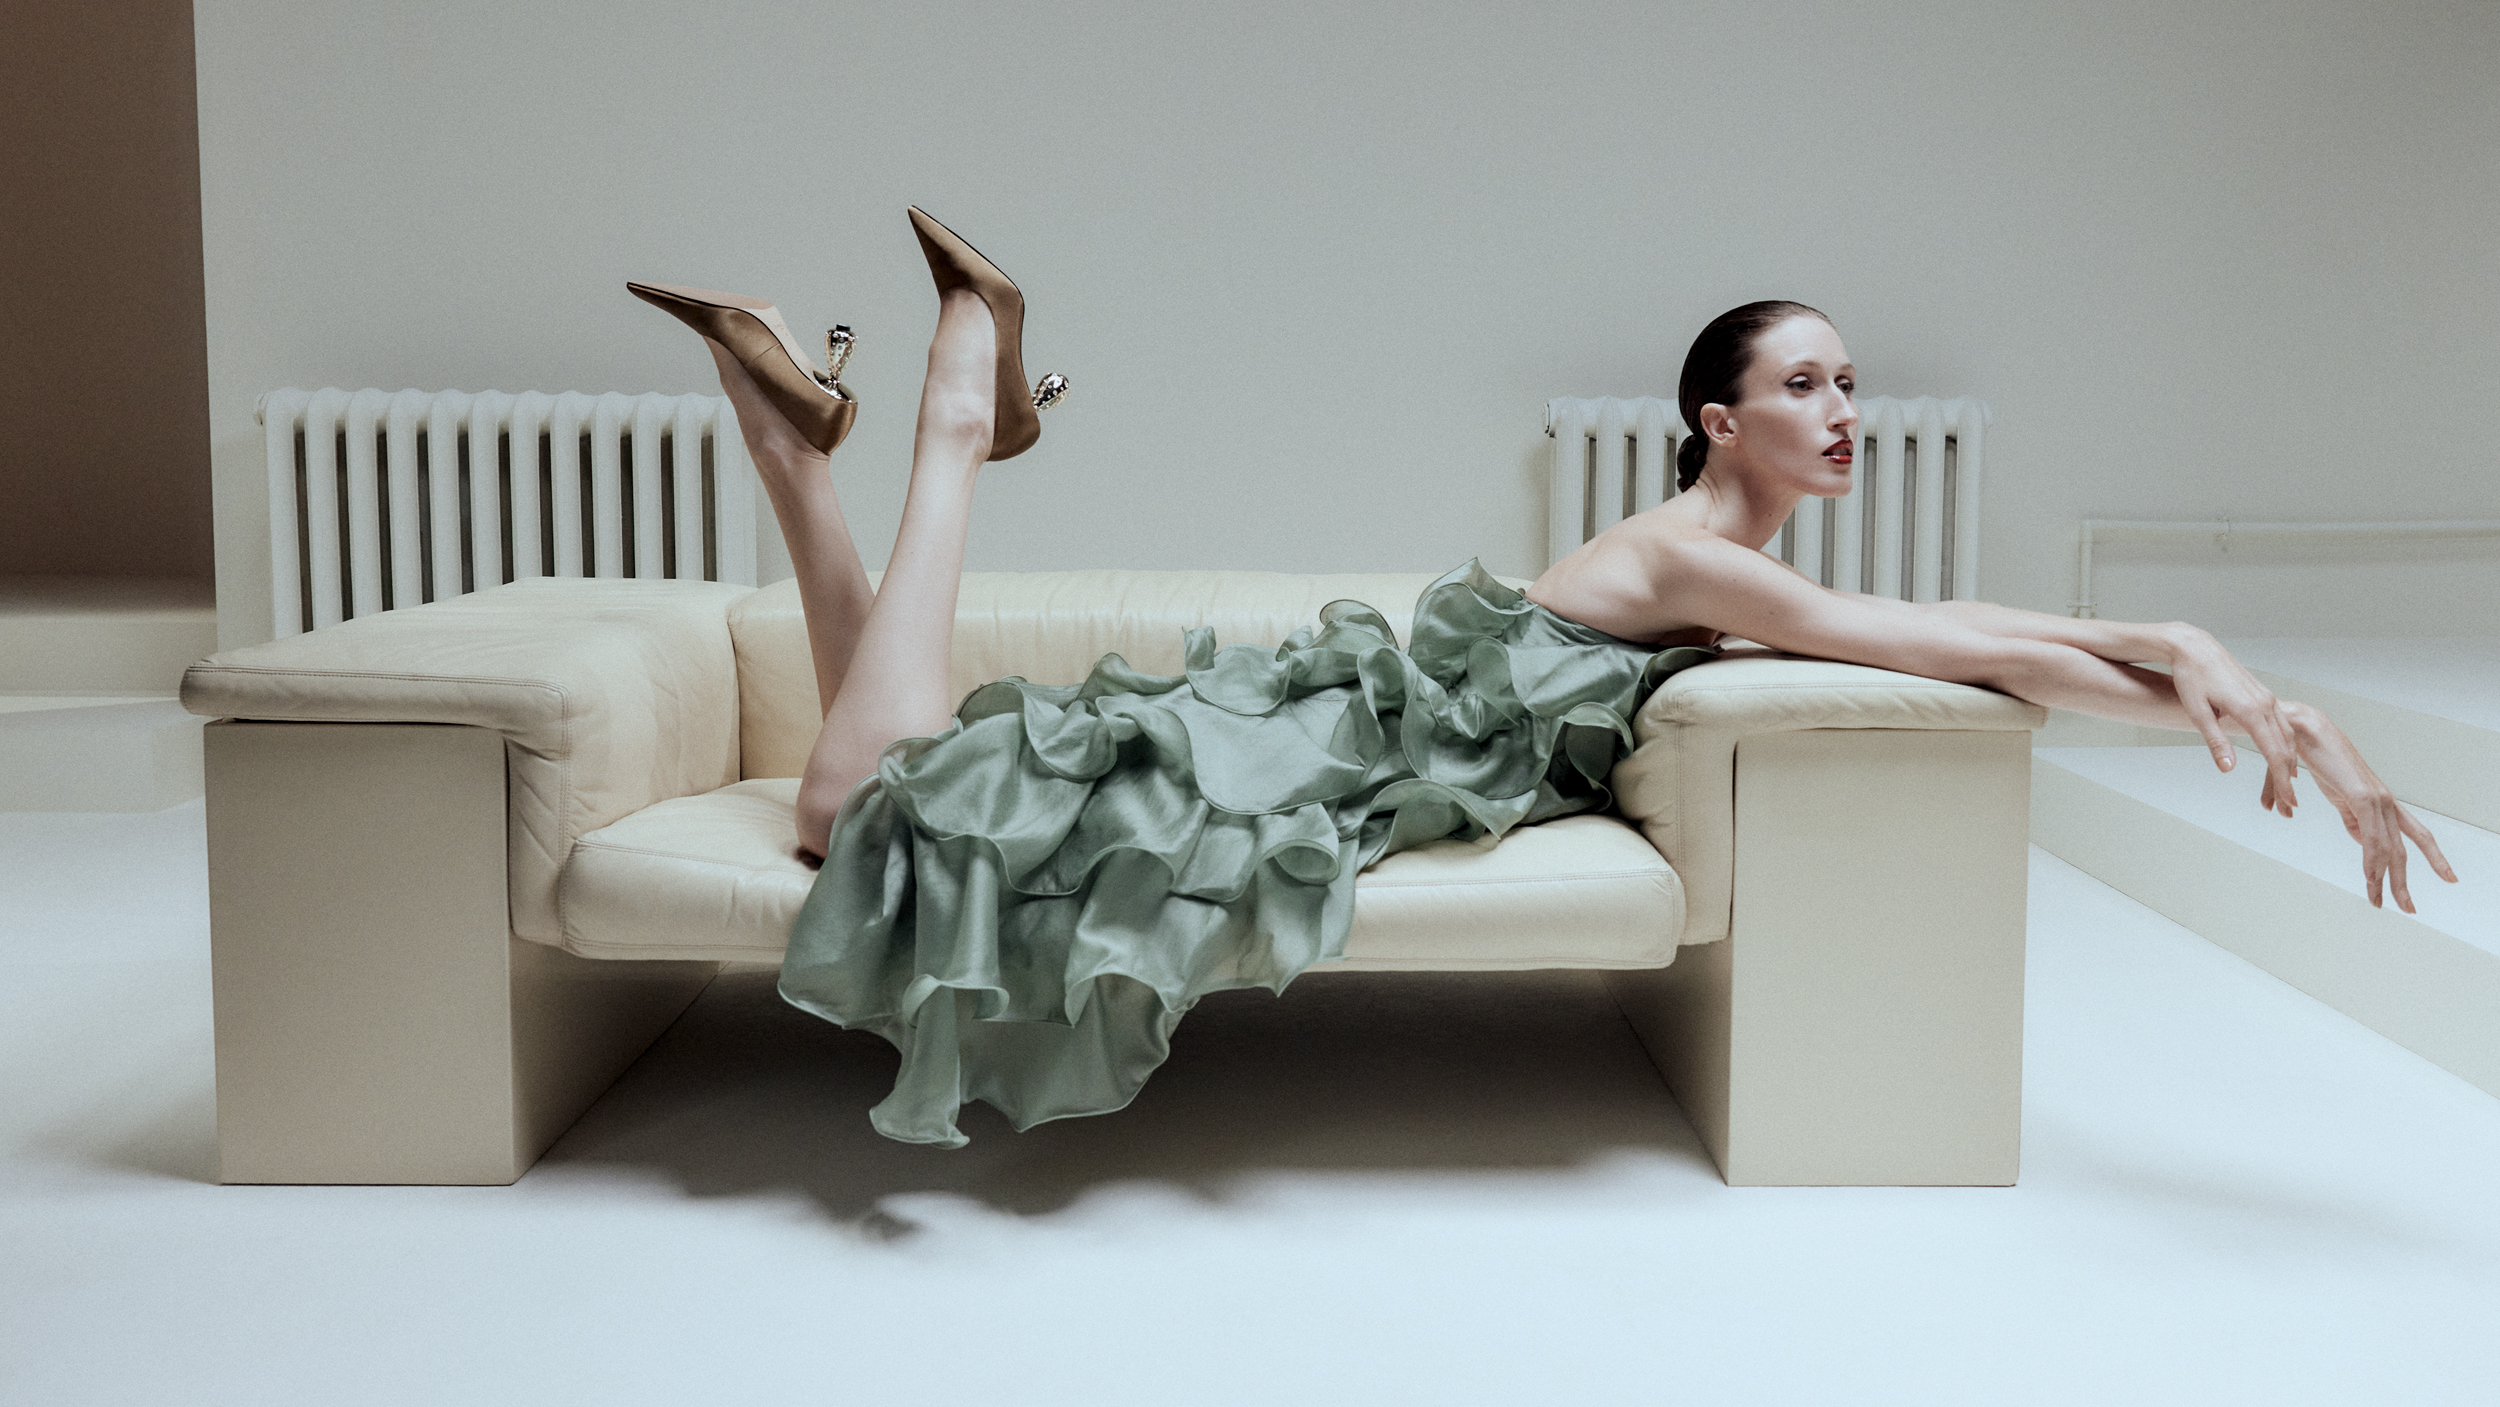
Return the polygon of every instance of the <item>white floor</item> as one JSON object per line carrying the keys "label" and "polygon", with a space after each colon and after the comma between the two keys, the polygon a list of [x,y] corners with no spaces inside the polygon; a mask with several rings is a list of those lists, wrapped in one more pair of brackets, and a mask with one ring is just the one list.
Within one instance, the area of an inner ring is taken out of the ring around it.
{"label": "white floor", "polygon": [[521,1185],[503,1190],[215,1187],[200,804],[151,815],[0,815],[0,1403],[674,1403],[889,1400],[1126,1403],[2491,1403],[2500,1380],[2500,1104],[2035,850],[2024,1176],[2016,1190],[1729,1190],[1720,1184],[1598,986],[1585,979],[1312,978],[1285,999],[1212,1000],[1185,1023],[1175,1058],[1130,1112],[1014,1135],[986,1119],[960,1154],[881,1144],[861,1118],[889,1067],[880,1048],[779,1007],[762,975],[725,979]]}

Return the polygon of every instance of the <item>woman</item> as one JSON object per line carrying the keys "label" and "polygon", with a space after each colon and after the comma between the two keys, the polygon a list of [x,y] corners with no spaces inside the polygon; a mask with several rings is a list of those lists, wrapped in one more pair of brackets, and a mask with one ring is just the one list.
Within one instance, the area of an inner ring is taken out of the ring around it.
{"label": "woman", "polygon": [[[2339,729],[2314,707],[2276,699],[2207,632],[2184,623],[2149,625],[2058,617],[1977,602],[1908,603],[1827,589],[1758,550],[1775,536],[1801,497],[1847,494],[1857,427],[1854,368],[1827,317],[1799,303],[1762,301],[1723,313],[1698,337],[1680,378],[1679,409],[1695,431],[1678,453],[1680,495],[1601,534],[1548,569],[1526,591],[1531,600],[1602,629],[1663,643],[1706,643],[1731,635],[1786,651],[1989,687],[2027,700],[2136,724],[2201,732],[2221,771],[2236,765],[2224,724],[2246,732],[2268,763],[2259,803],[2288,818],[2295,808],[2294,778],[2303,759],[2361,847],[2369,899],[2380,906],[2384,879],[2410,914],[2404,839],[2410,837],[2444,880],[2456,879],[2429,832],[2402,809]],[[2136,667],[2140,660],[2165,663],[2170,675]]]}
{"label": "woman", "polygon": [[[1404,648],[1370,607],[1339,601],[1278,648],[1217,647],[1209,632],[1191,631],[1183,675],[1149,676],[1108,655],[1082,685],[988,684],[957,704],[947,692],[949,653],[973,485],[983,465],[1028,449],[1063,378],[1024,393],[1020,292],[971,246],[915,207],[909,215],[941,294],[902,521],[884,579],[872,594],[826,469],[857,408],[838,378],[849,334],[829,333],[830,369],[819,373],[768,303],[702,289],[629,285],[704,334],[791,552],[826,714],[798,794],[798,843],[824,865],[792,933],[780,987],[787,1000],[845,1026],[875,1030],[903,1053],[895,1090],[871,1115],[890,1138],[960,1147],[954,1116],[965,1098],[992,1102],[1018,1126],[1123,1107],[1164,1057],[1179,1017],[1206,991],[1284,984],[1309,964],[1338,956],[1351,920],[1354,875],[1387,854],[1448,835],[1479,836],[1607,804],[1606,776],[1631,743],[1629,716],[1665,675],[1710,658],[1720,637],[1970,683],[2126,721],[2201,730],[2229,770],[2225,720],[2248,731],[2270,762],[2261,801],[2288,816],[2302,756],[2361,841],[2374,904],[2385,873],[2407,911],[2402,835],[2453,880],[2443,857],[2322,714],[2274,699],[2200,630],[2047,617],[1972,602],[1917,606],[1825,591],[1759,552],[1802,496],[1846,493],[1856,426],[1852,368],[1828,320],[1797,303],[1748,304],[1711,323],[1683,369],[1683,494],[1598,536],[1518,593],[1466,563],[1426,589]],[[2147,658],[2172,662],[2170,678],[2130,664]]]}

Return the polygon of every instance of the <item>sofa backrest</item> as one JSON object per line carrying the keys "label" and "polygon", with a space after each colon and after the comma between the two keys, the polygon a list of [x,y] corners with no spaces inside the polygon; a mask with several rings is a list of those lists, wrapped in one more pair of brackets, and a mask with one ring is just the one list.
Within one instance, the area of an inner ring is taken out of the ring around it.
{"label": "sofa backrest", "polygon": [[[1104,653],[1117,652],[1139,669],[1168,675],[1182,672],[1183,633],[1192,626],[1212,626],[1219,644],[1278,644],[1335,599],[1354,598],[1379,610],[1404,642],[1417,598],[1437,573],[1294,574],[1252,571],[1086,571],[966,574],[962,577],[949,688],[958,700],[980,684],[1012,673],[1038,683],[1078,683]],[[741,717],[741,776],[747,778],[800,776],[817,733],[822,713],[795,582],[785,581],[757,591],[731,607],[730,626],[738,663]]]}

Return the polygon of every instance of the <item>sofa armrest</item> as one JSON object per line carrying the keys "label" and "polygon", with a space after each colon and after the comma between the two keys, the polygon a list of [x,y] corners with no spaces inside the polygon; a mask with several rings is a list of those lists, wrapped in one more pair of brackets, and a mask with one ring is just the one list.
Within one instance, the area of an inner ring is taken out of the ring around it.
{"label": "sofa armrest", "polygon": [[182,684],[182,702],[192,713],[249,720],[455,724],[494,730],[504,738],[508,780],[511,923],[516,936],[560,945],[563,931],[556,880],[576,839],[659,800],[707,791],[737,780],[739,758],[737,675],[727,624],[728,609],[749,587],[700,582],[536,578],[440,602],[356,619],[311,633],[220,653],[190,668]]}
{"label": "sofa armrest", "polygon": [[2040,706],[1986,689],[1859,665],[1801,658],[1749,647],[1673,675],[1647,700],[1634,720],[1636,748],[1615,770],[1612,782],[1622,814],[1638,823],[1683,880],[1689,904],[1684,943],[1711,942],[1728,936],[1733,888],[1737,748],[1747,736],[1821,729],[2028,731],[2043,725],[2048,712]]}

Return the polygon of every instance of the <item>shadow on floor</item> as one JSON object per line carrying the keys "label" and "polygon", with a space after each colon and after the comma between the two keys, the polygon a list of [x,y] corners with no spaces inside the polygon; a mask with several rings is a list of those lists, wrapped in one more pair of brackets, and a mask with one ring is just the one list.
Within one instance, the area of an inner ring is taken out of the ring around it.
{"label": "shadow on floor", "polygon": [[1683,1162],[1712,1187],[1717,1174],[1595,973],[1437,974],[1344,973],[1305,977],[1282,1000],[1259,991],[1219,993],[1201,1002],[1176,1031],[1172,1056],[1130,1108],[1108,1116],[1058,1121],[1019,1135],[985,1105],[968,1106],[960,1123],[972,1144],[954,1152],[894,1143],[872,1132],[866,1111],[890,1089],[896,1056],[878,1037],[841,1031],[780,1001],[769,968],[727,971],[546,1156],[530,1176],[541,1182],[599,1170],[655,1172],[699,1197],[798,1191],[834,1218],[873,1234],[906,1235],[911,1228],[879,1205],[896,1193],[952,1193],[1016,1215],[1050,1214],[1106,1184],[1152,1180],[1218,1203],[1242,1176],[1281,1170],[1385,1174],[1556,1172],[1626,1152]]}

